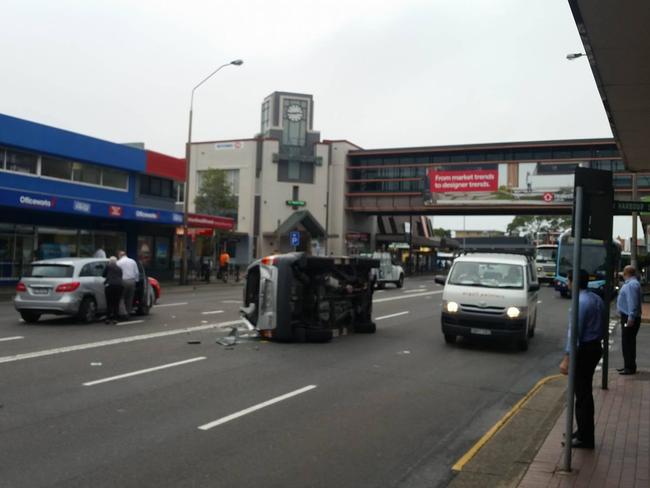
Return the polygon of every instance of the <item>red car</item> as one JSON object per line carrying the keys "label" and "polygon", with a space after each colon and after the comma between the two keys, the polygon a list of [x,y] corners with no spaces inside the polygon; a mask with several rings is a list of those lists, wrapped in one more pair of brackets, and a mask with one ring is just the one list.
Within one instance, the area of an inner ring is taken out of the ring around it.
{"label": "red car", "polygon": [[152,277],[148,277],[149,283],[151,288],[154,292],[154,297],[153,304],[157,303],[158,299],[160,298],[161,292],[161,288],[160,284],[157,279],[156,279]]}

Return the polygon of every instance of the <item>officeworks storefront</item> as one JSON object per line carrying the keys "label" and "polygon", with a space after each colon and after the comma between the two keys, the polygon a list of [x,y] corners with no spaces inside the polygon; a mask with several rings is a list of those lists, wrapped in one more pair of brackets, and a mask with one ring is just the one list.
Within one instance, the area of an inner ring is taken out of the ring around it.
{"label": "officeworks storefront", "polygon": [[149,272],[161,279],[173,278],[173,229],[184,221],[181,213],[85,199],[77,199],[30,192],[2,189],[0,197],[0,277],[6,281],[13,281],[21,275],[25,266],[34,260],[73,256],[92,256],[99,248],[104,249],[107,255],[115,255],[120,249],[126,249],[130,256],[138,257],[145,265]]}
{"label": "officeworks storefront", "polygon": [[173,278],[175,263],[173,257],[175,228],[183,222],[183,215],[175,211],[177,191],[184,178],[184,160],[170,157],[135,147],[114,143],[0,114],[0,284],[9,284],[16,281],[33,260],[60,257],[91,257],[101,247],[109,257],[121,249],[142,262],[150,275],[163,280]]}

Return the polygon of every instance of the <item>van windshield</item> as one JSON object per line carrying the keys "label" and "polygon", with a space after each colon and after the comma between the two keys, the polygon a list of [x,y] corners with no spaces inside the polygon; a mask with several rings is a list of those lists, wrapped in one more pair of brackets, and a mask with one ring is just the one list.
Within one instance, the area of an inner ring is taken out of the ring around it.
{"label": "van windshield", "polygon": [[456,262],[451,272],[449,280],[449,284],[456,285],[495,288],[522,289],[524,284],[523,277],[524,267],[520,265],[493,263],[471,262]]}
{"label": "van windshield", "polygon": [[25,274],[25,277],[41,278],[45,277],[50,278],[68,278],[73,276],[74,267],[69,265],[49,264],[35,264],[30,267]]}

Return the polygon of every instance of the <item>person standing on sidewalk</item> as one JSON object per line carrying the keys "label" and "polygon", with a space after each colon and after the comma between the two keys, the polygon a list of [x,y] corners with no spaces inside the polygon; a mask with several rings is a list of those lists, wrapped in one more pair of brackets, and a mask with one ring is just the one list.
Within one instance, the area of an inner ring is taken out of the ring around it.
{"label": "person standing on sidewalk", "polygon": [[[122,269],[123,277],[123,296],[124,309],[120,311],[127,317],[131,314],[134,300],[136,283],[139,279],[139,272],[137,264],[134,260],[128,257],[124,251],[119,251],[117,265]],[[123,309],[121,305],[119,309]]]}
{"label": "person standing on sidewalk", "polygon": [[[602,318],[604,310],[604,302],[598,295],[588,290],[589,276],[585,270],[581,270],[578,277],[580,290],[579,297],[578,340],[576,352],[575,387],[575,413],[577,428],[571,439],[572,447],[579,448],[593,449],[595,444],[594,433],[594,404],[592,386],[595,369],[602,355]],[[560,366],[560,373],[567,375],[569,370],[569,358],[571,339],[571,319],[569,323],[565,355]],[[569,271],[569,289],[572,288],[573,275]]]}
{"label": "person standing on sidewalk", "polygon": [[641,319],[642,295],[640,283],[636,276],[636,269],[629,265],[624,268],[623,275],[625,282],[620,291],[617,301],[617,309],[620,315],[622,332],[622,350],[624,362],[624,367],[618,370],[619,374],[624,375],[630,375],[635,374],[637,369],[636,360],[636,337],[640,327]]}
{"label": "person standing on sidewalk", "polygon": [[115,256],[111,256],[107,265],[103,273],[105,280],[105,293],[107,305],[107,309],[106,324],[116,324],[119,316],[119,312],[123,289],[122,270],[117,264],[117,259]]}

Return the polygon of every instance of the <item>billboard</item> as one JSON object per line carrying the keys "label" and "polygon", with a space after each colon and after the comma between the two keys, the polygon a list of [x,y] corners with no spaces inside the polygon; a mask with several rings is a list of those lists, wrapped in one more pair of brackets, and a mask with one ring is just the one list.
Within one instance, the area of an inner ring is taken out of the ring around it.
{"label": "billboard", "polygon": [[541,162],[525,163],[493,163],[474,165],[452,165],[448,164],[428,167],[424,195],[424,204],[429,206],[476,204],[512,206],[523,205],[534,205],[547,206],[572,204],[573,199],[574,171],[577,164],[563,165],[559,169],[556,163],[552,168]]}

